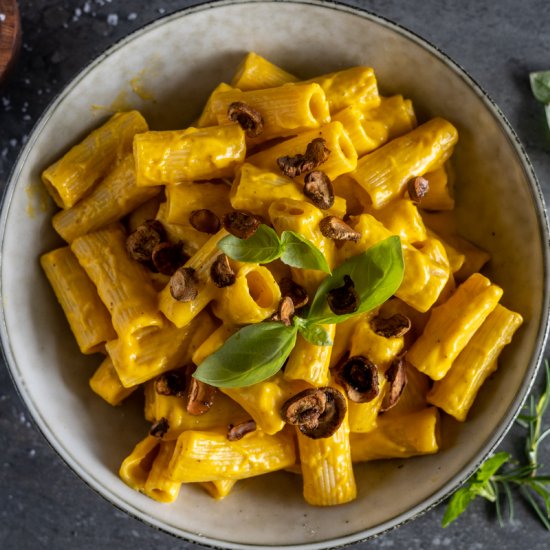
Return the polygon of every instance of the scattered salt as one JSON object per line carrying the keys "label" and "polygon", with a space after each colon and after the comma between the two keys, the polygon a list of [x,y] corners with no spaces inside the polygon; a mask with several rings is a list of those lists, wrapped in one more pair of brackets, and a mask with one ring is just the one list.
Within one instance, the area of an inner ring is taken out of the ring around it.
{"label": "scattered salt", "polygon": [[133,12],[132,12],[128,14],[127,18],[129,21],[133,21],[133,20],[137,19],[137,13]]}
{"label": "scattered salt", "polygon": [[117,26],[118,24],[118,15],[113,13],[107,15],[107,23],[112,26]]}

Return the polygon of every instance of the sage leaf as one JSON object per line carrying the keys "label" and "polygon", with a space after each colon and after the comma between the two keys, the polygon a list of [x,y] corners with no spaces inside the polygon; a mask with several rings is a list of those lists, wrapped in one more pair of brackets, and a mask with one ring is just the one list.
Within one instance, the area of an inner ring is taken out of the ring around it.
{"label": "sage leaf", "polygon": [[309,343],[319,346],[331,346],[333,342],[327,330],[323,326],[311,323],[297,316],[294,316],[293,321],[299,332]]}
{"label": "sage leaf", "polygon": [[[374,245],[366,251],[349,259],[336,268],[331,275],[322,282],[317,291],[307,316],[309,322],[315,324],[330,324],[342,322],[358,314],[370,311],[390,298],[398,289],[402,282],[404,271],[404,265],[400,237],[392,236]],[[359,307],[355,312],[341,315],[334,314],[328,306],[327,297],[330,290],[343,285],[345,274],[353,280],[359,299]]]}
{"label": "sage leaf", "polygon": [[534,72],[529,75],[531,87],[533,94],[537,100],[545,104],[550,103],[550,71],[541,71],[539,72]]}
{"label": "sage leaf", "polygon": [[446,527],[460,516],[477,496],[481,496],[493,502],[496,500],[496,495],[494,490],[491,485],[491,479],[501,467],[511,459],[511,455],[506,452],[499,452],[485,461],[479,469],[471,482],[454,493],[445,511],[441,526]]}
{"label": "sage leaf", "polygon": [[246,326],[230,337],[221,348],[204,360],[198,367],[193,376],[199,380],[214,386],[227,388],[249,386],[267,379],[274,375],[280,370],[295,344],[297,335],[297,327],[293,326],[288,327],[278,322],[264,322]]}
{"label": "sage leaf", "polygon": [[272,228],[264,224],[260,224],[257,230],[252,236],[247,239],[240,239],[232,235],[228,235],[221,240],[218,245],[221,251],[234,260],[250,263],[254,263],[263,264],[271,262],[280,257],[282,250],[282,246],[276,233]]}
{"label": "sage leaf", "polygon": [[320,270],[326,273],[331,272],[324,254],[314,245],[308,240],[301,235],[292,231],[284,231],[281,236],[282,249],[281,259],[284,263],[292,267],[307,269]]}

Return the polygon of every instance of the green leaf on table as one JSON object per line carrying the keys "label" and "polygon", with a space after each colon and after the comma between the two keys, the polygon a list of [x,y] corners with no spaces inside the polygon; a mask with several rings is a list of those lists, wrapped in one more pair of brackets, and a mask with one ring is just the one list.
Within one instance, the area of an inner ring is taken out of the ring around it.
{"label": "green leaf on table", "polygon": [[531,87],[533,94],[537,100],[545,104],[550,103],[550,71],[540,71],[538,72],[534,72],[529,75]]}
{"label": "green leaf on table", "polygon": [[231,235],[226,236],[219,242],[218,247],[231,259],[244,262],[264,264],[269,263],[280,257],[282,251],[282,247],[277,234],[272,228],[264,224],[260,224],[255,233],[247,239],[241,239]]}
{"label": "green leaf on table", "polygon": [[442,521],[442,526],[446,527],[460,516],[477,496],[481,496],[493,502],[496,500],[497,496],[491,484],[491,479],[501,467],[511,459],[511,455],[506,452],[499,452],[485,461],[476,473],[472,481],[454,493],[447,506]]}
{"label": "green leaf on table", "polygon": [[299,333],[311,344],[319,346],[329,346],[333,344],[333,342],[327,330],[321,325],[310,323],[305,319],[296,316],[292,319],[294,324],[298,329]]}
{"label": "green leaf on table", "polygon": [[263,381],[277,373],[282,367],[295,344],[297,333],[297,327],[293,326],[288,327],[279,322],[264,322],[246,326],[230,337],[221,348],[204,360],[198,367],[192,376],[201,381],[217,387],[245,387]]}
{"label": "green leaf on table", "polygon": [[[366,251],[349,259],[334,270],[331,276],[325,279],[319,287],[311,305],[307,318],[310,323],[319,324],[325,324],[340,323],[355,315],[369,311],[380,305],[388,299],[397,291],[401,284],[404,272],[404,264],[400,237],[392,236],[374,245]],[[327,300],[329,291],[343,285],[345,275],[349,276],[353,282],[360,301],[358,309],[353,313],[337,315],[330,310]]]}
{"label": "green leaf on table", "polygon": [[286,264],[292,267],[307,269],[320,270],[326,273],[331,272],[324,254],[314,245],[308,240],[299,234],[292,231],[284,231],[281,236],[282,249],[281,260]]}

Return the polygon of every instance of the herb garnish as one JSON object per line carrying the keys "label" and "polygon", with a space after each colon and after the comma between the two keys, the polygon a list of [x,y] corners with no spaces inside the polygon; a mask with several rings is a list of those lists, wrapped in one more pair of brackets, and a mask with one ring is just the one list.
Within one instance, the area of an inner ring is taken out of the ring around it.
{"label": "herb garnish", "polygon": [[[206,358],[192,375],[199,380],[218,387],[242,387],[251,385],[267,379],[280,370],[294,347],[298,331],[307,340],[316,345],[324,346],[332,344],[329,334],[322,325],[339,323],[353,316],[371,310],[384,302],[394,294],[401,284],[404,270],[402,251],[399,237],[393,236],[378,243],[359,255],[351,258],[339,266],[332,275],[326,278],[318,289],[310,309],[304,317],[293,316],[293,325],[289,326],[276,322],[267,322],[248,325],[229,338],[220,349]],[[326,304],[329,291],[340,285],[345,275],[354,279],[360,300],[359,308],[354,313],[343,315],[334,315]],[[269,250],[269,228],[261,236],[262,250]],[[231,247],[221,248],[228,256]],[[294,233],[288,242],[294,243]],[[256,234],[243,243],[250,242],[260,230]],[[247,251],[247,257],[251,257],[251,252]]]}
{"label": "herb garnish", "polygon": [[235,260],[244,262],[264,264],[269,263],[279,258],[287,265],[298,268],[320,270],[326,273],[331,272],[325,257],[319,249],[301,235],[292,231],[283,231],[280,239],[274,229],[262,223],[254,234],[246,240],[230,235],[225,237],[219,242],[218,246],[226,255]]}
{"label": "herb garnish", "polygon": [[[531,395],[526,413],[518,416],[517,422],[528,431],[525,443],[526,464],[519,463],[507,452],[496,453],[484,462],[475,475],[472,481],[457,491],[450,500],[442,521],[442,526],[446,527],[464,512],[469,505],[478,495],[494,503],[499,523],[503,526],[501,495],[505,495],[509,519],[513,520],[513,498],[512,487],[516,485],[521,495],[525,498],[546,528],[550,531],[550,475],[539,475],[538,449],[540,444],[550,433],[550,427],[542,432],[542,422],[544,414],[550,403],[550,366],[547,360],[545,364],[546,378],[546,387],[538,401]],[[515,467],[499,472],[505,464],[514,464]],[[538,496],[542,499],[544,506],[539,503]]]}
{"label": "herb garnish", "polygon": [[550,127],[550,71],[541,71],[537,72],[534,72],[529,75],[532,92],[536,99],[545,105],[545,112],[548,126]]}

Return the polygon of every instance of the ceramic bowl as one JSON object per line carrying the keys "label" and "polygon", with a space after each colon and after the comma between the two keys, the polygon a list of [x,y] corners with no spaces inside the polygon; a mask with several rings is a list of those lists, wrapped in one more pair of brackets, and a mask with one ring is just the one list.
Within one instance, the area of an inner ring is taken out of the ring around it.
{"label": "ceramic bowl", "polygon": [[[390,529],[440,501],[462,482],[501,440],[531,387],[540,358],[547,329],[548,295],[548,231],[542,194],[521,145],[500,111],[464,71],[437,49],[404,29],[378,17],[348,7],[309,0],[305,2],[223,2],[207,4],[166,17],[123,39],[81,72],[54,101],[35,128],[14,169],[2,211],[2,253],[1,278],[3,305],[1,333],[7,362],[22,397],[43,434],[72,469],[95,490],[123,510],[169,532],[197,542],[230,548],[271,547],[325,548],[358,541]],[[436,455],[406,460],[363,464],[356,468],[359,496],[353,503],[329,509],[310,507],[302,499],[300,478],[285,473],[239,482],[228,499],[217,503],[196,487],[185,486],[176,504],[161,505],[128,488],[116,475],[122,460],[146,431],[138,398],[119,408],[110,408],[89,390],[87,381],[99,359],[81,356],[38,264],[39,255],[61,243],[49,224],[54,207],[43,194],[39,176],[42,169],[104,119],[110,108],[138,107],[156,129],[187,126],[199,112],[208,94],[220,80],[228,81],[243,55],[252,49],[291,72],[306,77],[360,64],[374,66],[383,94],[401,93],[413,100],[421,119],[440,114],[457,126],[461,138],[454,155],[457,174],[457,214],[463,234],[493,254],[486,274],[504,288],[503,304],[523,315],[526,322],[504,353],[498,373],[484,386],[466,424],[444,421],[442,451]]]}

